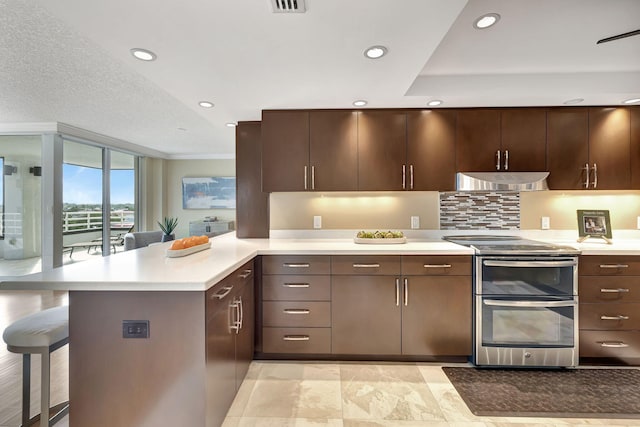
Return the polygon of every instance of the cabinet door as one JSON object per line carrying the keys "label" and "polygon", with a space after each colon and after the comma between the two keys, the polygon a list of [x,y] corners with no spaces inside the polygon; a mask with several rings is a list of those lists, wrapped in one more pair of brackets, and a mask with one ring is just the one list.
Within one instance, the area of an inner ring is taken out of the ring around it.
{"label": "cabinet door", "polygon": [[357,191],[357,180],[358,166],[357,113],[353,111],[312,111],[309,118],[310,122],[310,189],[320,191]]}
{"label": "cabinet door", "polygon": [[581,108],[559,108],[547,110],[547,164],[549,173],[548,182],[550,189],[584,189],[587,178],[584,168],[588,162],[588,110]]}
{"label": "cabinet door", "polygon": [[403,181],[403,168],[406,162],[406,116],[404,112],[398,111],[362,111],[358,115],[358,189],[362,191],[388,191],[403,190],[406,185],[406,177]]}
{"label": "cabinet door", "polygon": [[407,113],[407,162],[408,172],[407,185],[409,190],[430,191],[455,191],[456,158],[455,138],[456,132],[456,111],[438,110],[425,110],[423,111]]}
{"label": "cabinet door", "polygon": [[631,152],[630,156],[631,160],[631,181],[632,179],[631,188],[634,189],[640,189],[640,107],[629,107],[630,115],[630,122],[631,130],[630,134],[631,138]]}
{"label": "cabinet door", "polygon": [[471,355],[472,349],[472,302],[471,276],[408,276],[403,278],[404,295],[402,305],[402,355],[464,356]]}
{"label": "cabinet door", "polygon": [[471,109],[469,110],[458,110],[456,138],[457,170],[464,172],[491,172],[497,170],[497,165],[496,153],[501,149],[500,142],[500,111],[489,109]]}
{"label": "cabinet door", "polygon": [[597,165],[597,172],[592,174],[591,182],[597,178],[597,184],[593,186],[598,190],[619,189],[629,189],[631,185],[630,134],[630,117],[629,110],[625,108],[595,108],[589,108],[589,157],[591,165]]}
{"label": "cabinet door", "polygon": [[382,355],[401,354],[401,309],[399,303],[399,286],[395,283],[399,278],[388,276],[332,276],[332,354],[349,354]]}
{"label": "cabinet door", "polygon": [[546,171],[546,110],[538,108],[520,108],[518,109],[506,109],[501,111],[501,144],[504,168],[509,171]]}
{"label": "cabinet door", "polygon": [[[254,338],[255,320],[254,315],[255,311],[254,288],[254,275],[252,274],[246,278],[239,294],[239,298],[241,302],[241,326],[236,337],[236,390],[239,388],[247,373],[254,354]],[[253,271],[253,262],[249,266]]]}
{"label": "cabinet door", "polygon": [[262,116],[261,136],[263,145],[262,162],[262,187],[264,192],[283,191],[303,191],[309,188],[308,176],[309,150],[309,113],[305,111],[263,111]]}

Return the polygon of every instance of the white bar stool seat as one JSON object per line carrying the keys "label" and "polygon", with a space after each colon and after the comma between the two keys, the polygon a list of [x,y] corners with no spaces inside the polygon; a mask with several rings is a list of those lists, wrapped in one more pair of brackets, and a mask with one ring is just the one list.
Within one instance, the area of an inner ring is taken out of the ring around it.
{"label": "white bar stool seat", "polygon": [[[69,331],[69,317],[68,306],[61,306],[42,311],[22,318],[14,322],[5,329],[3,335],[8,351],[23,354],[22,403],[22,427],[30,426],[39,419],[48,419],[46,424],[40,423],[40,426],[52,426],[69,412],[69,403],[65,402],[63,408],[49,419],[50,405],[50,354],[68,343]],[[41,374],[41,413],[31,418],[30,413],[30,359],[32,353],[41,354],[42,363]]]}

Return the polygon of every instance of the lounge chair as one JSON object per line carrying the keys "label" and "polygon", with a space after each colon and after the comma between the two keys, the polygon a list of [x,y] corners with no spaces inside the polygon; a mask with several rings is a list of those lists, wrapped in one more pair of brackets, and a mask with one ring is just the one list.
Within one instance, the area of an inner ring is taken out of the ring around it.
{"label": "lounge chair", "polygon": [[[88,253],[94,248],[102,248],[103,239],[101,237],[87,242],[80,242],[68,244],[63,246],[63,251],[69,251],[69,256],[71,258],[75,249],[80,248],[86,248]],[[112,247],[114,255],[116,252],[116,246],[124,246],[124,238],[127,233],[130,233],[134,226],[131,226],[127,231],[118,233],[117,235],[110,237],[110,246]]]}

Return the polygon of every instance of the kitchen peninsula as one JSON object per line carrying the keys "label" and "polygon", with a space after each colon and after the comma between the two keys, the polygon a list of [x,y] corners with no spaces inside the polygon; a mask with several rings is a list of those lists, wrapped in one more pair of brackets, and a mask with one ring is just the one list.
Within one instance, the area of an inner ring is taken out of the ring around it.
{"label": "kitchen peninsula", "polygon": [[[247,359],[253,357],[252,347],[247,356],[245,335],[238,331],[228,349],[228,316],[238,320],[230,326],[239,328],[243,322],[248,330],[249,342],[253,340],[253,292],[243,292],[253,287],[255,272],[253,263],[267,256],[300,255],[318,256],[381,257],[449,257],[466,258],[470,266],[471,249],[434,238],[421,240],[413,239],[402,245],[357,245],[350,239],[237,239],[233,233],[212,238],[212,248],[181,258],[167,258],[164,253],[170,244],[157,245],[96,260],[85,262],[1,283],[2,290],[69,290],[70,299],[70,422],[72,426],[165,425],[211,426],[220,424],[244,375]],[[639,255],[638,245],[588,245],[582,245],[584,255]],[[148,322],[148,339],[123,339],[123,321]],[[227,296],[232,297],[232,309],[217,310],[215,304]],[[470,302],[471,281],[468,269],[468,286]]]}

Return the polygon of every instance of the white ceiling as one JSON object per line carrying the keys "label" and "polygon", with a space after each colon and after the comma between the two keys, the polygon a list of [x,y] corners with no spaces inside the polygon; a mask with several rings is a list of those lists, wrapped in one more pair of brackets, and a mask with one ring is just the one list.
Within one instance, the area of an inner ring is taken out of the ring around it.
{"label": "white ceiling", "polygon": [[[570,98],[584,98],[582,105],[619,105],[623,99],[640,96],[640,35],[596,46],[596,40],[640,28],[640,0],[631,0],[363,0],[306,0],[308,12],[301,14],[273,14],[270,0],[159,0],[118,0],[100,1],[72,0],[0,0],[0,123],[61,122],[165,153],[167,158],[234,157],[235,131],[224,123],[260,119],[262,109],[289,108],[351,108],[355,99],[368,99],[367,108],[400,107],[424,107],[429,99],[443,99],[443,107],[561,105]],[[486,30],[473,30],[473,20],[488,11],[501,14],[498,25]],[[384,44],[390,52],[380,60],[368,60],[362,53],[367,46]],[[129,52],[134,47],[150,49],[158,55],[157,61],[146,63],[134,59]],[[202,109],[197,103],[203,99],[215,103],[214,109]]]}

